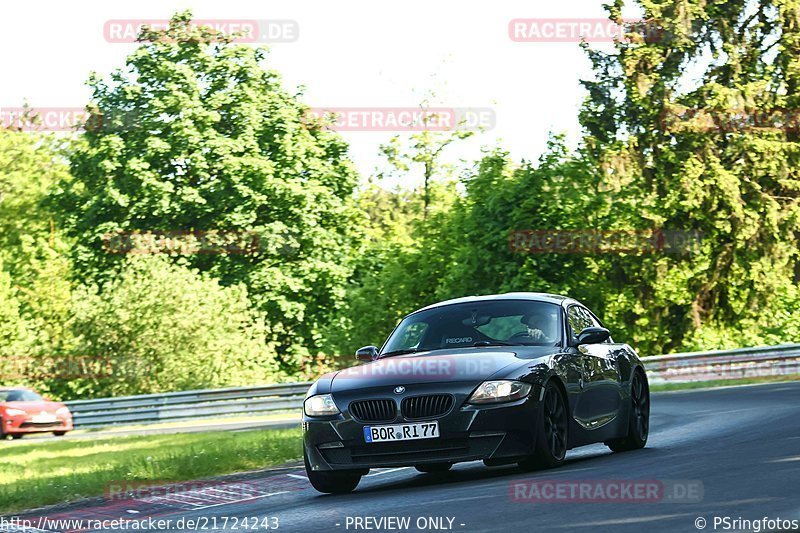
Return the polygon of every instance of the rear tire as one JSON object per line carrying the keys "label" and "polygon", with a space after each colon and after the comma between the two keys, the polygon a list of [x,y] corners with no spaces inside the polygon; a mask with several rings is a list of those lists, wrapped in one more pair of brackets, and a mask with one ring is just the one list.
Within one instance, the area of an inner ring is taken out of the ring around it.
{"label": "rear tire", "polygon": [[441,473],[449,471],[453,465],[450,463],[433,463],[429,464],[415,465],[416,470],[422,473]]}
{"label": "rear tire", "polygon": [[626,437],[609,441],[605,443],[613,452],[623,452],[643,448],[646,444],[649,433],[649,413],[650,407],[649,388],[646,377],[642,371],[637,369],[631,383],[631,406],[628,424],[628,433]]}
{"label": "rear tire", "polygon": [[568,419],[566,401],[560,389],[551,380],[546,384],[541,407],[542,411],[537,432],[537,440],[535,453],[517,464],[524,469],[540,469],[553,468],[563,465],[567,449],[568,425]]}
{"label": "rear tire", "polygon": [[304,463],[307,476],[312,486],[319,492],[331,494],[345,494],[353,491],[359,483],[362,475],[344,471],[328,471],[324,472],[311,470],[308,460],[307,455],[304,448]]}
{"label": "rear tire", "polygon": [[57,437],[63,437],[68,432],[64,431],[55,431],[57,432],[53,432],[53,435]]}
{"label": "rear tire", "polygon": [[21,439],[23,436],[23,434],[15,433],[16,434],[11,434],[11,438],[15,440]]}

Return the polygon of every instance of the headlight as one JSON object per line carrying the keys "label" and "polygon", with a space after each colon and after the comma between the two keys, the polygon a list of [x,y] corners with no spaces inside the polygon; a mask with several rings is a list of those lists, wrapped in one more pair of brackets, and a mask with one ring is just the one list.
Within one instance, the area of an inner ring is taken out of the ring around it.
{"label": "headlight", "polygon": [[519,381],[501,380],[483,382],[472,394],[467,403],[476,404],[483,404],[507,402],[517,400],[523,398],[528,395],[531,389],[531,385]]}
{"label": "headlight", "polygon": [[319,395],[313,396],[305,400],[304,405],[304,411],[307,416],[327,416],[339,414],[340,412],[330,394]]}
{"label": "headlight", "polygon": [[26,415],[26,411],[14,408],[9,408],[5,411],[8,416],[19,416]]}
{"label": "headlight", "polygon": [[56,415],[59,416],[69,416],[70,414],[70,410],[66,407],[61,407],[56,411]]}

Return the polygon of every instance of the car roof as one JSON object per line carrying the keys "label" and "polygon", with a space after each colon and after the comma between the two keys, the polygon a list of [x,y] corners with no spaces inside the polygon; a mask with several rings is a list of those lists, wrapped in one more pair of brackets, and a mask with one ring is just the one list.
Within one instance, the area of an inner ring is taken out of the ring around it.
{"label": "car roof", "polygon": [[452,299],[436,303],[419,309],[409,314],[413,314],[422,311],[453,304],[503,300],[527,300],[557,304],[574,303],[579,303],[575,300],[566,296],[547,293],[531,292],[511,292],[509,293],[478,296],[471,296]]}

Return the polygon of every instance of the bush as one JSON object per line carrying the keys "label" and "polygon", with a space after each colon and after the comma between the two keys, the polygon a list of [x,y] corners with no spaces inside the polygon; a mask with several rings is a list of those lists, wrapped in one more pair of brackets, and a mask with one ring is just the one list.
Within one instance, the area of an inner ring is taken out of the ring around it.
{"label": "bush", "polygon": [[128,260],[119,276],[105,285],[101,291],[96,287],[77,289],[74,301],[74,329],[82,352],[107,363],[111,375],[89,376],[63,384],[74,394],[98,396],[158,392],[243,385],[276,381],[286,377],[279,374],[272,349],[265,341],[265,327],[252,310],[245,288],[238,285],[223,288],[215,279],[171,262],[160,256],[133,256]]}

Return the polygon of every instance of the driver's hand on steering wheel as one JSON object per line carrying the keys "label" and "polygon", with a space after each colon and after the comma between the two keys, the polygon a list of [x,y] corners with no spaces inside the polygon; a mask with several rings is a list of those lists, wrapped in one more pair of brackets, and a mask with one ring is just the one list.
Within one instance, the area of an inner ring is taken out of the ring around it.
{"label": "driver's hand on steering wheel", "polygon": [[541,329],[535,328],[529,328],[528,331],[528,336],[538,341],[543,339],[545,338],[545,334]]}

